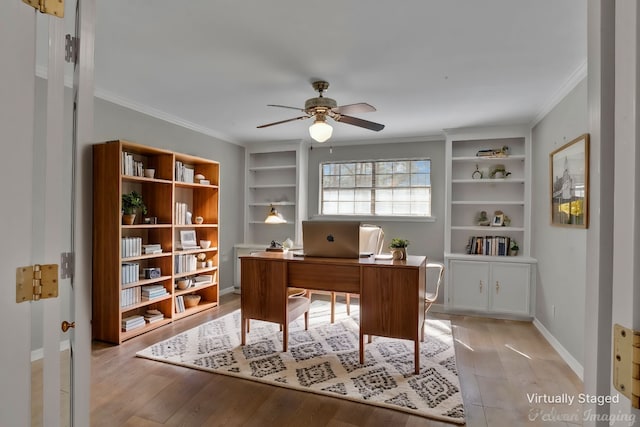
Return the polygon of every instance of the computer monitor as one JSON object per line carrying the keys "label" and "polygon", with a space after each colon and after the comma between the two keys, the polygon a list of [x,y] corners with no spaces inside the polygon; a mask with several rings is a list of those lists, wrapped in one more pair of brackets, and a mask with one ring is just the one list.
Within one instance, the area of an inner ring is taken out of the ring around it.
{"label": "computer monitor", "polygon": [[304,256],[315,257],[340,258],[359,258],[360,254],[359,248],[360,236],[360,222],[356,221],[331,221],[318,220],[314,221],[302,221],[303,245]]}

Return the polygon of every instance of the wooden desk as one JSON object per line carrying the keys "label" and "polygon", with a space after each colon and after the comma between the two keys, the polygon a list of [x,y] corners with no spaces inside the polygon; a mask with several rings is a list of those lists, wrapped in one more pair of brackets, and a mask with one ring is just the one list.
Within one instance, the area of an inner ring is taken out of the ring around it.
{"label": "wooden desk", "polygon": [[359,343],[360,363],[364,364],[364,335],[414,340],[415,373],[419,373],[419,345],[421,330],[424,326],[426,256],[409,256],[407,260],[377,260],[372,257],[355,259],[295,257],[290,253],[261,252],[241,257],[241,292],[242,344],[245,345],[246,325],[247,319],[257,319],[281,324],[283,328],[283,347],[286,352],[288,341],[287,287],[360,294],[360,330]]}

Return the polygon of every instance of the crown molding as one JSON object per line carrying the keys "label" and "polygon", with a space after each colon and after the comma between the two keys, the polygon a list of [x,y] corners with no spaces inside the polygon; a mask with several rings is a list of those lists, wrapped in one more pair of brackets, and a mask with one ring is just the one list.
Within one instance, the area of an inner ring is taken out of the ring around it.
{"label": "crown molding", "polygon": [[588,75],[587,60],[585,60],[568,78],[560,87],[547,103],[543,107],[538,113],[534,119],[530,124],[531,130],[548,114]]}

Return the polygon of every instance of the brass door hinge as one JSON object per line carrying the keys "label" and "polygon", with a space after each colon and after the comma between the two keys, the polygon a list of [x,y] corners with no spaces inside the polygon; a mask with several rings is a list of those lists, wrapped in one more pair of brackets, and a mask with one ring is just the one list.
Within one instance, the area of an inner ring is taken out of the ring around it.
{"label": "brass door hinge", "polygon": [[45,298],[54,298],[58,297],[58,265],[54,264],[42,265],[36,264],[31,266],[20,267],[16,269],[16,302],[19,303],[27,301],[36,301]]}
{"label": "brass door hinge", "polygon": [[615,387],[620,393],[629,398],[633,407],[640,410],[640,332],[615,324],[614,329],[613,370],[613,383]]}
{"label": "brass door hinge", "polygon": [[42,13],[53,15],[60,18],[64,17],[64,0],[22,0],[23,2],[33,7],[38,10]]}

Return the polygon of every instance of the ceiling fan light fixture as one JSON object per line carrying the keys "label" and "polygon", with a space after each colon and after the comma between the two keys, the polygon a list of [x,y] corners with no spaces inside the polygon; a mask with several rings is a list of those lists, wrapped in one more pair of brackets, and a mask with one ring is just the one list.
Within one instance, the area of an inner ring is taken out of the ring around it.
{"label": "ceiling fan light fixture", "polygon": [[316,120],[309,128],[309,133],[312,139],[320,143],[327,141],[332,135],[333,128],[327,123],[323,120]]}

